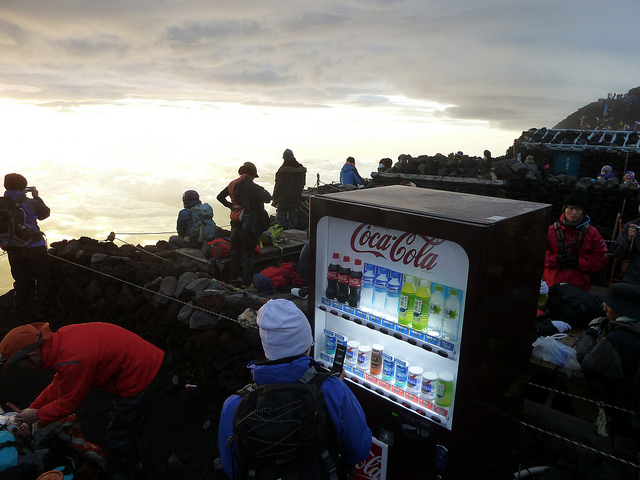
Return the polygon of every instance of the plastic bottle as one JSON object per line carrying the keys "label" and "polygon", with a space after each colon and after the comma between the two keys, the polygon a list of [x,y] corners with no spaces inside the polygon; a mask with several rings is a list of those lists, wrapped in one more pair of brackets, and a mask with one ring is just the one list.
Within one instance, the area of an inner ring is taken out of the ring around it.
{"label": "plastic bottle", "polygon": [[412,319],[415,299],[416,298],[415,277],[408,275],[406,275],[401,289],[398,314],[398,323],[405,325],[409,325]]}
{"label": "plastic bottle", "polygon": [[429,302],[428,310],[429,314],[427,327],[427,331],[430,335],[437,336],[441,336],[444,304],[444,298],[442,292],[442,285],[435,285],[434,290]]}
{"label": "plastic bottle", "polygon": [[391,278],[387,284],[387,288],[385,304],[385,313],[388,318],[397,321],[398,319],[399,302],[400,298],[401,282],[401,274],[398,272],[391,272]]}
{"label": "plastic bottle", "polygon": [[337,301],[341,303],[347,303],[349,295],[349,276],[351,271],[350,258],[351,257],[344,255],[338,273],[338,292],[336,298]]}
{"label": "plastic bottle", "polygon": [[371,264],[365,264],[365,268],[363,274],[361,291],[360,308],[365,309],[372,309],[373,303],[373,295],[376,276],[375,273],[375,265]]}
{"label": "plastic bottle", "polygon": [[388,273],[388,269],[384,267],[378,267],[378,273],[374,285],[373,300],[372,305],[374,311],[380,314],[384,313],[385,302],[387,290],[387,285],[389,280],[387,275]]}
{"label": "plastic bottle", "polygon": [[370,372],[373,375],[380,375],[382,370],[382,354],[384,350],[384,346],[380,344],[373,344],[372,347],[371,361]]}
{"label": "plastic bottle", "polygon": [[430,289],[431,283],[430,281],[424,279],[420,279],[419,286],[416,291],[414,305],[412,321],[412,328],[416,330],[423,331],[427,328],[427,323],[429,316]]}
{"label": "plastic bottle", "polygon": [[348,304],[352,307],[359,307],[361,300],[362,280],[363,276],[362,265],[361,259],[354,259],[354,265],[349,276],[349,289]]}
{"label": "plastic bottle", "polygon": [[460,303],[458,295],[458,290],[454,289],[451,289],[450,294],[444,304],[443,318],[442,337],[450,341],[456,341],[458,336]]}
{"label": "plastic bottle", "polygon": [[339,253],[335,252],[333,255],[332,260],[328,267],[327,280],[326,297],[329,299],[336,299],[337,294],[338,290],[338,272],[340,268],[339,259]]}

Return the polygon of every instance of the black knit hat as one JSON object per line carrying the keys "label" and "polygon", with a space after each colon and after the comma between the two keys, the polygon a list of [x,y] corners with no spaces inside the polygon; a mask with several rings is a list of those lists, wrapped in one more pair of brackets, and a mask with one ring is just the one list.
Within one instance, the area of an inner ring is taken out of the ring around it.
{"label": "black knit hat", "polygon": [[183,204],[186,205],[194,201],[198,201],[199,199],[199,195],[197,191],[193,190],[188,190],[186,191],[185,191],[182,197]]}
{"label": "black knit hat", "polygon": [[582,212],[586,212],[587,208],[587,199],[586,195],[583,191],[579,190],[574,190],[563,200],[563,210],[569,206],[573,206],[578,207],[584,211]]}
{"label": "black knit hat", "polygon": [[5,175],[4,186],[6,190],[24,190],[27,186],[28,183],[25,177],[17,173],[10,173]]}
{"label": "black knit hat", "polygon": [[286,160],[291,160],[295,159],[293,152],[289,149],[286,149],[283,153],[283,159]]}

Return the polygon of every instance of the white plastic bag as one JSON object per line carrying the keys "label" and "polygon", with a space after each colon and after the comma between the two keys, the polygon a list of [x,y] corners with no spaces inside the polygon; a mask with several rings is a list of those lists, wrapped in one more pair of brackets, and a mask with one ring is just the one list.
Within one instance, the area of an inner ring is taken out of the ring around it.
{"label": "white plastic bag", "polygon": [[580,370],[580,364],[578,363],[575,350],[567,345],[561,342],[560,339],[566,337],[566,334],[556,334],[548,337],[540,336],[533,344],[533,349],[532,353],[535,357],[569,369]]}

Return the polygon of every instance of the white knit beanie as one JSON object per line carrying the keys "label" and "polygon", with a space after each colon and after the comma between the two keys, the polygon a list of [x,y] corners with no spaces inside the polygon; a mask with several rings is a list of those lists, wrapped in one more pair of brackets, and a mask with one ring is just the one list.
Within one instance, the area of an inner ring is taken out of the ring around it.
{"label": "white knit beanie", "polygon": [[266,357],[271,361],[303,354],[314,344],[310,325],[305,315],[293,302],[283,299],[276,299],[269,301],[259,309],[257,318],[262,344]]}

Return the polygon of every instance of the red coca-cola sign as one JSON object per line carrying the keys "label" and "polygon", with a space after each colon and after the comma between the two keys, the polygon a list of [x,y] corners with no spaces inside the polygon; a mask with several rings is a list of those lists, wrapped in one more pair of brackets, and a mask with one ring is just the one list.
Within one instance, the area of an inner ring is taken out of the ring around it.
{"label": "red coca-cola sign", "polygon": [[355,480],[386,480],[386,475],[388,446],[374,438],[373,437],[369,456],[362,462],[356,465],[356,469]]}
{"label": "red coca-cola sign", "polygon": [[437,265],[438,254],[434,251],[437,246],[445,242],[445,240],[411,233],[402,233],[397,235],[380,228],[367,224],[361,224],[354,231],[351,237],[350,246],[355,253],[369,253],[378,258],[383,258],[392,262],[414,267],[429,271]]}

